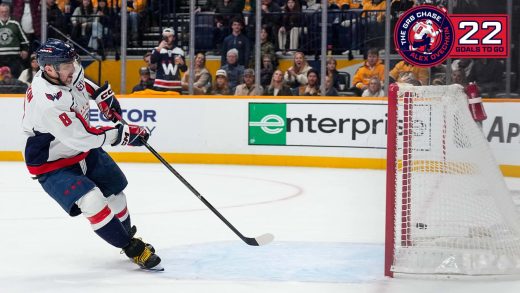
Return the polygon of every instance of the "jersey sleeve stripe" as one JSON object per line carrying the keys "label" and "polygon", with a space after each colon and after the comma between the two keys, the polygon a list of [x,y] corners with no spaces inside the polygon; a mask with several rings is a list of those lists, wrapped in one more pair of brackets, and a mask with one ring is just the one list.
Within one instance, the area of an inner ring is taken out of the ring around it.
{"label": "jersey sleeve stripe", "polygon": [[105,133],[108,129],[109,130],[113,129],[113,127],[102,127],[98,128],[94,127],[88,125],[87,121],[85,120],[83,116],[82,116],[78,113],[76,113],[76,117],[79,119],[83,126],[86,131],[91,134],[96,135],[105,135]]}

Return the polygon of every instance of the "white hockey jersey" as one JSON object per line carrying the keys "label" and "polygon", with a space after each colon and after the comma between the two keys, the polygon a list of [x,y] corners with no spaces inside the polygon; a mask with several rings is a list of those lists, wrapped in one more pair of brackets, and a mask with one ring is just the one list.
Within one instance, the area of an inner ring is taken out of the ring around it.
{"label": "white hockey jersey", "polygon": [[32,84],[27,91],[24,103],[24,115],[22,123],[23,131],[26,137],[24,156],[29,172],[34,175],[42,174],[78,163],[88,155],[89,150],[113,143],[117,139],[118,131],[113,127],[92,127],[89,122],[89,101],[93,92],[98,86],[83,77],[83,69],[78,65],[76,71],[80,73],[75,75],[71,86],[55,85],[42,76],[42,70],[34,76]]}
{"label": "white hockey jersey", "polygon": [[425,22],[417,22],[412,29],[414,32],[414,40],[422,40],[426,34],[432,38],[431,44],[432,43],[434,42],[433,38],[437,36],[440,32],[439,30],[434,30],[433,26],[428,24]]}

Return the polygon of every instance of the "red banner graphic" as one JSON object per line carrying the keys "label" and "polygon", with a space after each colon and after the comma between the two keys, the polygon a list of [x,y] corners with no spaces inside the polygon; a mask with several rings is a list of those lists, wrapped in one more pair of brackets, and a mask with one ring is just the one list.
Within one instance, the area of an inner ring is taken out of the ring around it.
{"label": "red banner graphic", "polygon": [[455,42],[450,54],[450,58],[507,58],[509,54],[508,23],[508,15],[498,14],[454,14],[449,16],[454,28],[455,34]]}

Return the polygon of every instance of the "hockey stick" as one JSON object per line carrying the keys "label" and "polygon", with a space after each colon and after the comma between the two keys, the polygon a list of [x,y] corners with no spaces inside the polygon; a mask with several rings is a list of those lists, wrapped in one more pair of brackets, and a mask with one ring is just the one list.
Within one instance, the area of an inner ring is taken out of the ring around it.
{"label": "hockey stick", "polygon": [[[219,212],[188,182],[154,149],[145,141],[141,137],[141,141],[146,148],[171,172],[196,196],[217,216],[241,239],[247,244],[253,246],[261,246],[269,243],[273,241],[274,235],[267,233],[254,238],[246,237],[241,233]],[[116,116],[119,121],[128,126],[128,123],[121,117],[116,112]]]}

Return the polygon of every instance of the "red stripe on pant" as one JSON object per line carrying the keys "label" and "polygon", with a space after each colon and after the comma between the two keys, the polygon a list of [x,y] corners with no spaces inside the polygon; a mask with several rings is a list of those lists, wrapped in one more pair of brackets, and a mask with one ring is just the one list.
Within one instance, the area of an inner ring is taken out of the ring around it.
{"label": "red stripe on pant", "polygon": [[94,215],[90,217],[87,217],[87,218],[93,226],[94,225],[102,221],[108,217],[111,213],[111,211],[107,204],[101,211]]}

